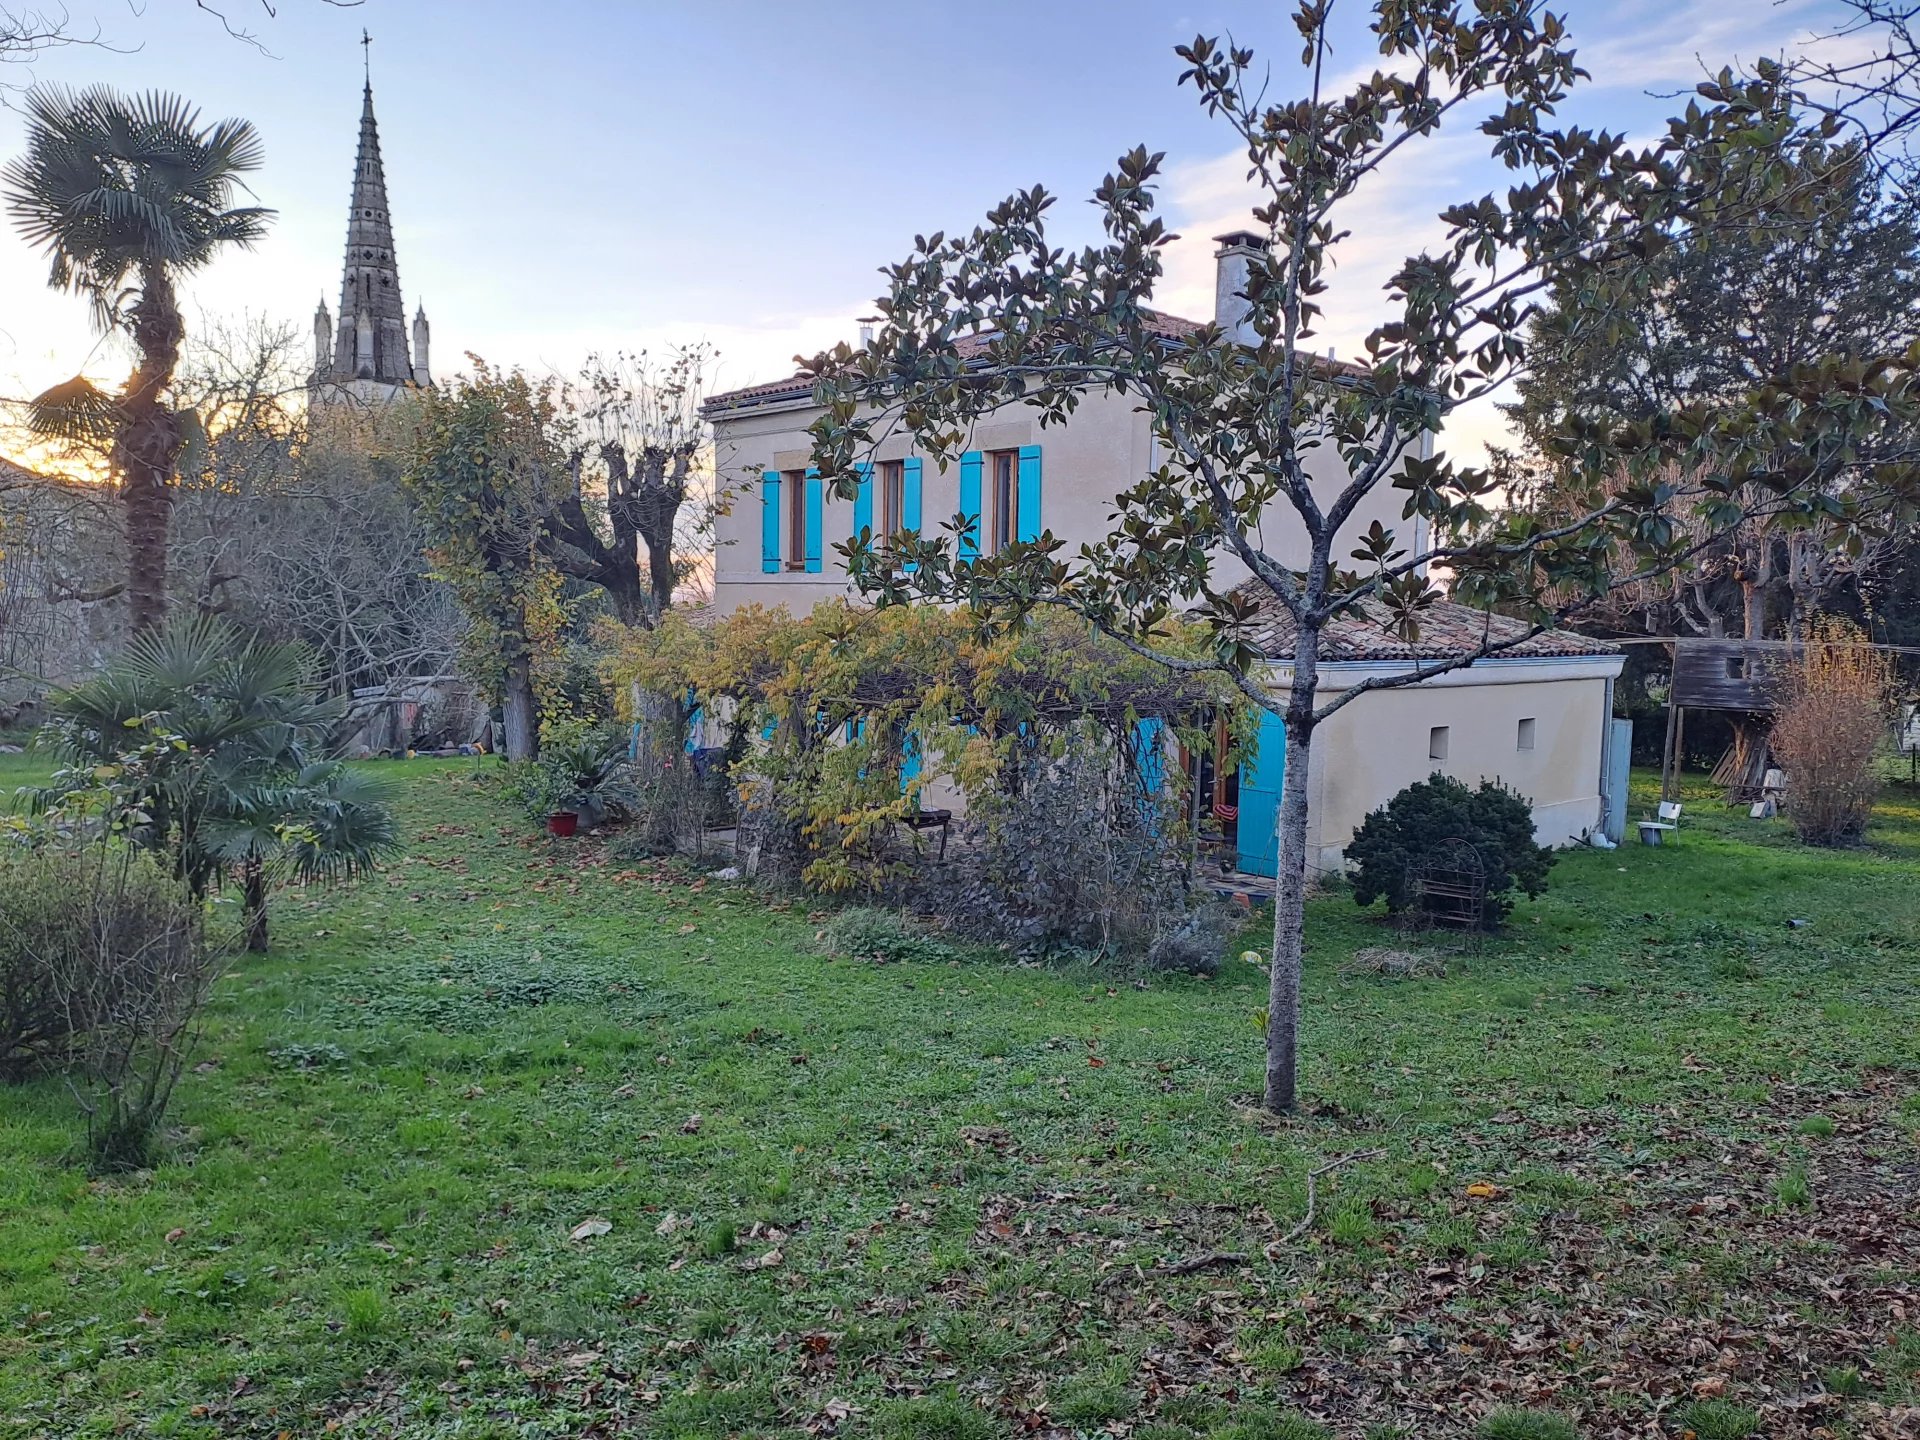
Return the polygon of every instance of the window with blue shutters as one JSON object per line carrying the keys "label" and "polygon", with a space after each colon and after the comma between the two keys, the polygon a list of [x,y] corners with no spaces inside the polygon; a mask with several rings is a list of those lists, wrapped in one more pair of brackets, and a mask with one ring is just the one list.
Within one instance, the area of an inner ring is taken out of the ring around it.
{"label": "window with blue shutters", "polygon": [[983,542],[986,554],[995,554],[1013,541],[1019,532],[1019,517],[1018,452],[1013,450],[989,452],[987,459],[987,479],[989,490],[985,520],[986,535]]}

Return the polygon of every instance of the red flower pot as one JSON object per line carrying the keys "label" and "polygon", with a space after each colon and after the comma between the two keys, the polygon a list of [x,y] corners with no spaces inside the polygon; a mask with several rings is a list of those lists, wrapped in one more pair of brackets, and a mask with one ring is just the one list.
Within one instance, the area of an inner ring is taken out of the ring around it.
{"label": "red flower pot", "polygon": [[547,831],[552,836],[560,838],[572,837],[577,833],[579,816],[574,811],[557,811],[550,814],[547,820]]}

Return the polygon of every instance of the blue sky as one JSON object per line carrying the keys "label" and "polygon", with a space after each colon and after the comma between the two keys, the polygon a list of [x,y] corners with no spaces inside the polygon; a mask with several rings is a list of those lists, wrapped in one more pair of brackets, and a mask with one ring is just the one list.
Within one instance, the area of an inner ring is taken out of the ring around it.
{"label": "blue sky", "polygon": [[[1285,4],[1164,5],[1141,0],[975,0],[962,4],[736,0],[368,0],[354,7],[281,0],[271,18],[256,0],[217,0],[266,50],[232,39],[189,0],[69,0],[74,19],[121,48],[56,51],[37,65],[41,80],[177,89],[212,116],[245,115],[262,130],[268,159],[255,188],[280,217],[258,252],[227,257],[191,285],[189,300],[205,316],[265,315],[306,324],[320,295],[335,303],[359,105],[362,26],[373,32],[372,70],[406,303],[428,307],[437,373],[450,373],[470,349],[491,361],[567,371],[590,351],[712,340],[728,386],[787,374],[789,356],[851,337],[878,286],[877,267],[903,256],[914,233],[968,226],[1008,190],[1040,182],[1059,195],[1062,242],[1092,237],[1087,195],[1123,149],[1142,142],[1169,155],[1163,206],[1182,235],[1160,305],[1199,316],[1211,308],[1211,235],[1245,222],[1249,202],[1230,136],[1179,87],[1172,47],[1197,33],[1231,34],[1273,64],[1275,94],[1297,90],[1300,44]],[[1563,0],[1563,12],[1593,74],[1567,118],[1650,136],[1705,67],[1798,47],[1837,18],[1830,0]],[[1503,183],[1468,125],[1412,151],[1351,208],[1324,341],[1350,351],[1379,319],[1379,285],[1449,203]],[[123,373],[124,360],[94,346],[81,302],[45,290],[45,266],[9,230],[0,239],[0,395],[31,394],[83,366],[104,378]],[[1331,73],[1370,72],[1377,63],[1358,0],[1347,0]],[[1487,414],[1457,426],[1454,449],[1474,450],[1495,431]],[[20,119],[0,109],[0,158],[18,150]]]}

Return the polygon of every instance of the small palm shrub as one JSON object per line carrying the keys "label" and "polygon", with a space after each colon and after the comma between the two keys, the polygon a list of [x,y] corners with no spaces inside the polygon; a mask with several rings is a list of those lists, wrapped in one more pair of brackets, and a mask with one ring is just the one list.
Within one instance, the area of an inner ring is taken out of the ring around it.
{"label": "small palm shrub", "polygon": [[1496,929],[1513,908],[1509,893],[1516,888],[1532,898],[1546,890],[1548,872],[1555,861],[1552,851],[1535,843],[1532,809],[1524,797],[1494,780],[1483,780],[1476,789],[1441,773],[1402,789],[1383,807],[1369,814],[1345,849],[1356,902],[1363,907],[1384,896],[1390,913],[1401,916],[1420,906],[1418,880],[1424,866],[1446,863],[1454,842],[1465,842],[1479,859],[1485,887],[1481,926]]}
{"label": "small palm shrub", "polygon": [[628,818],[638,800],[627,738],[614,727],[599,722],[563,721],[543,726],[540,755],[534,759],[509,763],[501,773],[502,797],[523,809],[531,819],[541,820],[558,811],[575,812],[587,826]]}
{"label": "small palm shrub", "polygon": [[66,763],[34,803],[54,825],[118,838],[160,857],[196,901],[224,882],[237,882],[243,890],[251,949],[267,948],[267,903],[273,880],[325,885],[356,878],[398,847],[398,839],[385,788],[374,779],[324,758],[345,707],[320,693],[311,656],[302,646],[257,641],[225,623],[187,617],[136,636],[97,676],[53,696],[46,742]]}

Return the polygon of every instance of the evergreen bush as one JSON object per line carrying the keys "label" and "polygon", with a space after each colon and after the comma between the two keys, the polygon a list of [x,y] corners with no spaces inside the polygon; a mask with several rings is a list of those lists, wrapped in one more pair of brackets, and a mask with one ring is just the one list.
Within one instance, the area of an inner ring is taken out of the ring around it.
{"label": "evergreen bush", "polygon": [[1482,780],[1477,789],[1439,773],[1407,787],[1367,817],[1346,848],[1356,903],[1365,906],[1384,896],[1390,913],[1399,915],[1419,908],[1418,880],[1424,866],[1446,864],[1451,842],[1465,841],[1478,856],[1486,884],[1480,925],[1495,930],[1513,907],[1508,893],[1517,888],[1531,898],[1543,893],[1555,855],[1535,842],[1532,810],[1526,798],[1495,780]]}

